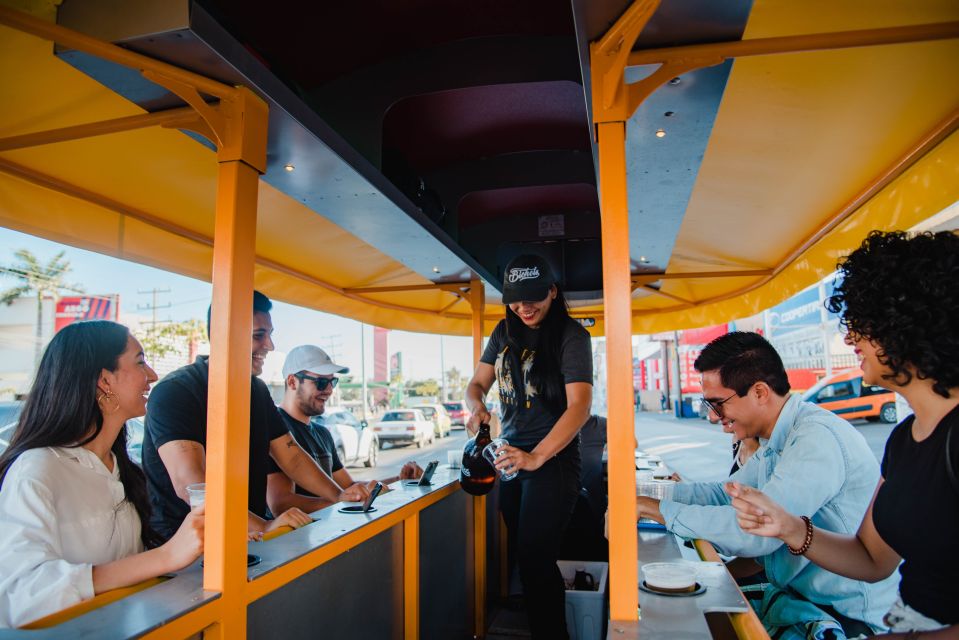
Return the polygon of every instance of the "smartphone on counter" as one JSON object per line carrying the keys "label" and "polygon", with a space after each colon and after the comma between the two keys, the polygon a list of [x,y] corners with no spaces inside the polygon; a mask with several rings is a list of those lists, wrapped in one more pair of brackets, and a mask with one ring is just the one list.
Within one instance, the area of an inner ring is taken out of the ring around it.
{"label": "smartphone on counter", "polygon": [[371,491],[368,497],[362,505],[361,511],[365,513],[369,511],[376,497],[380,494],[383,489],[383,484],[378,481]]}
{"label": "smartphone on counter", "polygon": [[419,486],[430,486],[433,475],[438,466],[439,461],[435,460],[429,462],[426,467],[423,474],[416,484]]}

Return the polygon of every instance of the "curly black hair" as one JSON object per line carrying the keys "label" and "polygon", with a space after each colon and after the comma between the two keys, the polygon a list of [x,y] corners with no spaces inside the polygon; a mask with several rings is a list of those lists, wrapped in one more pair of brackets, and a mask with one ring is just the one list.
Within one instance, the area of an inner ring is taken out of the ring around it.
{"label": "curly black hair", "polygon": [[827,299],[826,306],[831,312],[841,314],[843,326],[852,334],[874,341],[878,346],[877,358],[892,371],[882,377],[902,387],[912,381],[912,369],[919,379],[931,379],[936,393],[949,399],[949,390],[959,385],[959,236],[951,232],[923,233],[913,236],[901,231],[884,232],[872,231],[862,244],[838,265],[840,275],[833,295]]}

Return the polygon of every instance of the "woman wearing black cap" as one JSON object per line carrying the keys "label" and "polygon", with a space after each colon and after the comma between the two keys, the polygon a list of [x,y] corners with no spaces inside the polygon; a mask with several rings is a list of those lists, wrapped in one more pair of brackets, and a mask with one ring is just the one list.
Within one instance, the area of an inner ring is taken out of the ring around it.
{"label": "woman wearing black cap", "polygon": [[500,483],[500,505],[519,567],[532,638],[567,639],[565,619],[565,584],[556,563],[560,545],[579,491],[580,457],[577,433],[589,416],[592,391],[592,357],[589,334],[569,316],[567,304],[547,262],[538,255],[521,255],[510,262],[505,271],[503,293],[506,315],[493,331],[465,395],[472,415],[467,428],[475,434],[480,424],[491,420],[484,399],[496,379],[502,408],[502,435],[510,444],[499,450],[498,468],[520,471],[514,480]]}

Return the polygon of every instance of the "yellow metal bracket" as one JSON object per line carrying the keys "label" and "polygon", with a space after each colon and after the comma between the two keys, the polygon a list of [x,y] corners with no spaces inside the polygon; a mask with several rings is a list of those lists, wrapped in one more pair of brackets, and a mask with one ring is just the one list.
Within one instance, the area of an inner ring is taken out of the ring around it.
{"label": "yellow metal bracket", "polygon": [[145,78],[169,90],[187,103],[198,115],[199,119],[182,127],[196,132],[210,140],[218,149],[218,162],[242,161],[262,174],[266,172],[266,158],[268,119],[268,108],[265,102],[245,87],[235,87],[229,96],[223,99],[217,104],[210,104],[203,97],[200,90],[191,82],[147,69],[140,72]]}
{"label": "yellow metal bracket", "polygon": [[[242,161],[263,174],[266,170],[266,157],[268,110],[267,104],[247,88],[229,86],[197,74],[13,9],[0,6],[0,23],[21,31],[138,71],[147,79],[168,89],[186,102],[201,118],[193,121],[185,118],[179,121],[153,122],[143,117],[140,122],[127,120],[128,125],[146,126],[151,123],[193,130],[208,138],[218,147],[218,162]],[[208,104],[201,95],[207,95],[219,100],[219,104]],[[97,135],[97,126],[94,122],[86,135]]]}
{"label": "yellow metal bracket", "polygon": [[659,6],[660,0],[636,0],[602,38],[590,45],[592,85],[593,124],[605,122],[624,122],[628,120],[645,98],[672,78],[694,69],[720,64],[724,57],[711,53],[693,54],[683,57],[676,57],[664,62],[659,60],[661,67],[644,79],[635,83],[625,83],[625,70],[630,64],[632,49],[641,32]]}
{"label": "yellow metal bracket", "polygon": [[590,58],[592,85],[593,118],[596,123],[603,122],[626,121],[632,113],[628,110],[628,100],[624,86],[624,74],[632,48],[643,29],[659,6],[659,0],[636,0],[617,21],[613,27],[598,41],[590,44]]}

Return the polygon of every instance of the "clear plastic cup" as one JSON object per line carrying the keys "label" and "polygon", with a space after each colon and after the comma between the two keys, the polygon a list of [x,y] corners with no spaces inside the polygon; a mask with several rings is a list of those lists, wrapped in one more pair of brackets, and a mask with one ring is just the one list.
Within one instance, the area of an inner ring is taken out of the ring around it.
{"label": "clear plastic cup", "polygon": [[461,464],[461,460],[464,452],[460,449],[456,449],[454,450],[447,450],[447,462],[450,469],[458,469]]}
{"label": "clear plastic cup", "polygon": [[[509,444],[507,440],[500,438],[495,438],[482,450],[482,455],[495,467],[497,455],[495,451],[500,448]],[[499,470],[501,481],[509,481],[515,478],[518,474],[518,470],[508,472],[505,468]]]}
{"label": "clear plastic cup", "polygon": [[186,489],[188,493],[191,510],[195,509],[205,504],[205,483],[195,483],[187,486]]}

